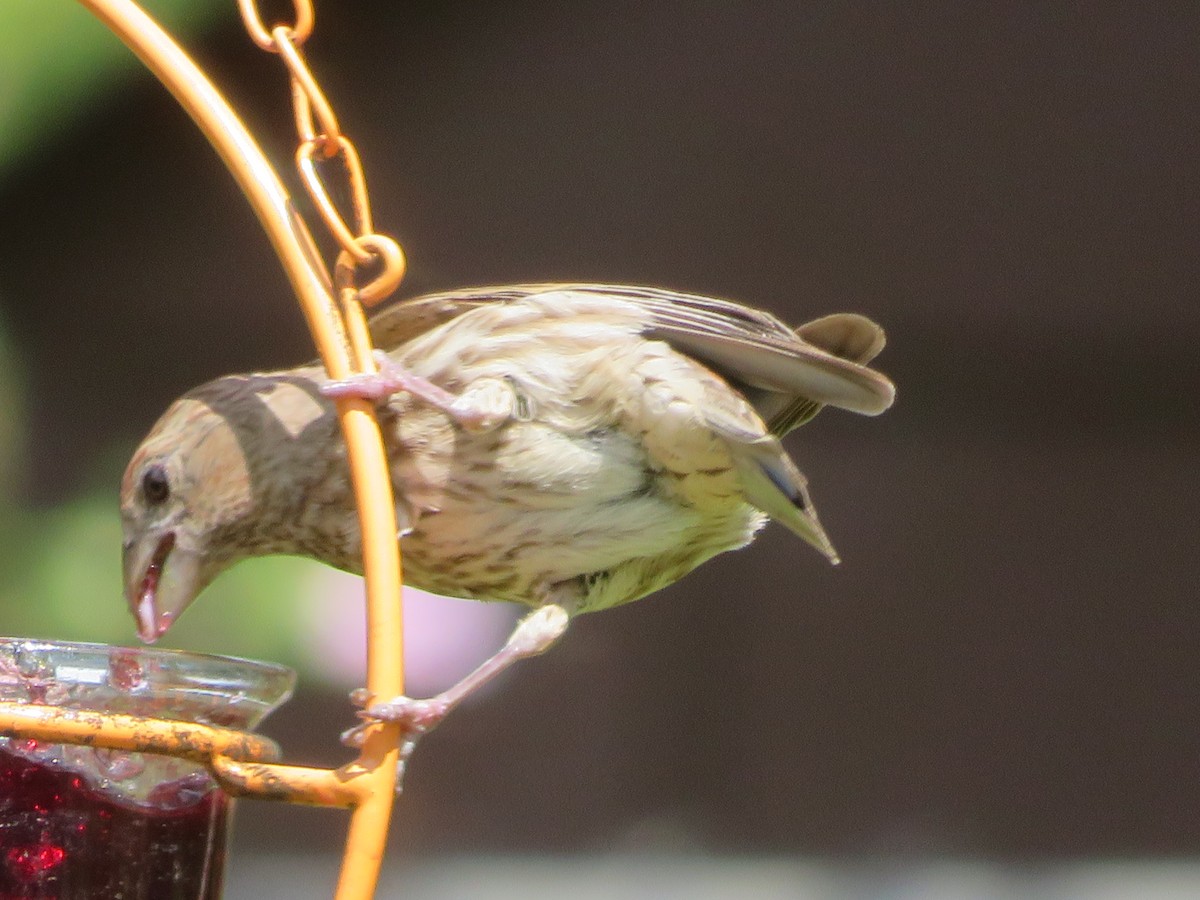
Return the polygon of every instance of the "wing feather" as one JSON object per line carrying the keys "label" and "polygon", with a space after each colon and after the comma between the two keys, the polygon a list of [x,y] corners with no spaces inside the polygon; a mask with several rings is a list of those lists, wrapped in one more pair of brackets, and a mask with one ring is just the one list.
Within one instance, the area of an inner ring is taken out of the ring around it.
{"label": "wing feather", "polygon": [[890,379],[865,365],[884,347],[883,330],[863,316],[839,314],[818,319],[793,331],[773,315],[725,300],[652,288],[596,284],[528,284],[510,286],[474,288],[435,294],[394,304],[370,320],[372,336],[378,346],[391,349],[473,309],[490,303],[509,303],[550,291],[612,296],[637,306],[648,315],[647,336],[665,341],[741,386],[772,432],[780,436],[813,416],[825,404],[869,415],[877,415],[890,407],[895,395]]}

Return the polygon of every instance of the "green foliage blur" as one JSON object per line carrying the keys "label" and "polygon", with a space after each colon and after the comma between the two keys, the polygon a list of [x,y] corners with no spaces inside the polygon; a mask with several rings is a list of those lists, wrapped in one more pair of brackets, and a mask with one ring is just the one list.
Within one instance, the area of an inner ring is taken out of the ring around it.
{"label": "green foliage blur", "polygon": [[[141,435],[131,432],[125,442],[94,462],[94,471],[82,473],[87,487],[61,506],[39,509],[22,502],[19,491],[27,453],[23,360],[4,330],[5,285],[0,271],[0,634],[123,644],[136,643],[134,624],[122,598],[117,490],[125,459]],[[6,0],[0,4],[0,178],[16,176],[20,160],[60,135],[87,110],[117,92],[139,65],[131,52],[77,3]],[[272,660],[303,668],[298,621],[293,604],[308,582],[316,564],[294,559],[277,558],[243,563],[218,581],[165,639],[168,646]],[[229,0],[154,0],[143,5],[174,34],[184,39],[194,36],[222,15],[234,14]]]}
{"label": "green foliage blur", "polygon": [[[5,0],[0,5],[0,177],[4,176],[15,162],[69,126],[89,105],[113,94],[141,65],[135,57],[107,28],[78,3],[37,0]],[[233,4],[224,0],[149,0],[141,5],[171,33],[183,38],[196,35],[232,11]]]}

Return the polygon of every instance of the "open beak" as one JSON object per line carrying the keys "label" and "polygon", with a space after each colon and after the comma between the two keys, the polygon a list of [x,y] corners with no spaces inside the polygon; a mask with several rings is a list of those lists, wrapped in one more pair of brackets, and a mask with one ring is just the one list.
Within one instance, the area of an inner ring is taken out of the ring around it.
{"label": "open beak", "polygon": [[176,546],[175,531],[146,534],[141,540],[126,543],[123,550],[123,567],[126,598],[137,624],[139,637],[146,643],[153,643],[164,634],[197,594],[200,587],[200,561],[198,555]]}

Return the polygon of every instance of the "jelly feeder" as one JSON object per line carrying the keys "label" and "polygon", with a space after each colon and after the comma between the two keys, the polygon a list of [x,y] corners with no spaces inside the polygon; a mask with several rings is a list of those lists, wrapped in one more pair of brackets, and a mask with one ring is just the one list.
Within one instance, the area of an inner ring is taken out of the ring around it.
{"label": "jelly feeder", "polygon": [[[346,848],[335,897],[348,900],[374,895],[395,791],[402,735],[398,725],[377,723],[367,727],[358,759],[332,770],[281,764],[275,743],[250,732],[263,717],[289,697],[294,673],[270,664],[180,652],[0,638],[0,897],[219,898],[229,797],[252,797],[351,809]],[[373,232],[365,184],[354,148],[345,137],[299,50],[314,26],[311,2],[295,0],[290,24],[266,27],[252,0],[238,0],[246,27],[260,48],[279,55],[289,71],[299,139],[296,164],[317,209],[341,248],[332,276],[272,167],[231,108],[184,52],[132,0],[79,0],[114,32],[169,89],[216,149],[255,210],[289,278],[330,378],[375,371],[363,308],[390,296],[404,273],[404,255],[394,240]],[[381,434],[370,402],[346,397],[336,401],[362,527],[367,606],[367,689],[373,697],[403,694],[399,553],[393,499]],[[340,158],[354,210],[348,225],[330,199],[315,160]]]}

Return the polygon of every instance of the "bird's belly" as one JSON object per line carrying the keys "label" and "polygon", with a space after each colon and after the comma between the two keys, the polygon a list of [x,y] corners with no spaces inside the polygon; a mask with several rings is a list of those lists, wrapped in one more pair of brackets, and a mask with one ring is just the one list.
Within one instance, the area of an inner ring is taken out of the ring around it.
{"label": "bird's belly", "polygon": [[[483,600],[502,600],[535,604],[546,600],[546,591],[555,585],[591,575],[606,576],[589,584],[582,605],[590,609],[626,602],[669,584],[717,553],[745,545],[764,520],[761,514],[746,505],[718,516],[705,516],[658,499],[644,498],[628,502],[619,512],[599,506],[565,511],[536,510],[505,518],[486,510],[475,516],[461,516],[447,509],[423,520],[421,528],[402,538],[406,580],[414,586],[440,594]],[[636,578],[620,577],[626,568],[639,572]]]}
{"label": "bird's belly", "polygon": [[[610,605],[632,599],[676,579],[717,552],[744,545],[761,523],[761,516],[742,501],[733,471],[696,473],[704,488],[679,491],[679,473],[652,470],[640,443],[617,429],[570,437],[531,428],[516,430],[484,460],[465,451],[452,470],[436,510],[423,512],[411,533],[402,538],[406,579],[416,587],[451,596],[539,603],[551,586],[584,576],[618,572],[635,560],[643,573],[636,579],[585,579],[599,595],[585,605]],[[642,589],[639,584],[650,579],[663,582]]]}

